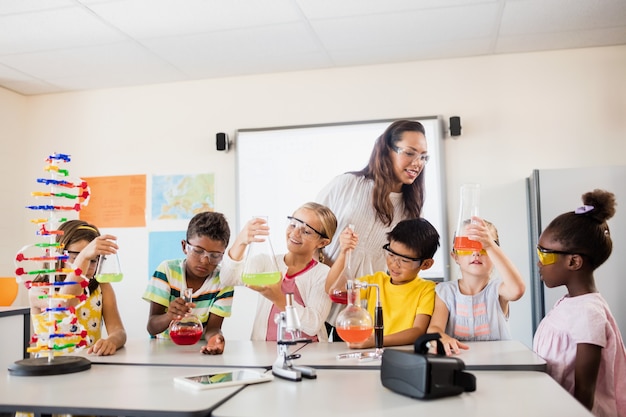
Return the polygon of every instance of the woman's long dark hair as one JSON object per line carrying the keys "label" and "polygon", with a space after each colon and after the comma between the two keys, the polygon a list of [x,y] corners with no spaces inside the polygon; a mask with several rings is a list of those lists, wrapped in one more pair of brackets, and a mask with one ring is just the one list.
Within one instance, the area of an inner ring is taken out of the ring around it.
{"label": "woman's long dark hair", "polygon": [[[425,130],[421,122],[406,120],[400,120],[392,123],[377,139],[373,148],[368,165],[360,171],[350,172],[358,176],[363,176],[374,181],[374,186],[372,200],[377,216],[381,221],[388,226],[392,224],[394,211],[389,195],[392,190],[394,176],[393,165],[390,155],[393,150],[392,146],[399,142],[403,133],[408,131],[421,133],[425,135]],[[402,184],[402,195],[406,218],[416,218],[420,217],[424,201],[424,169],[411,185]]]}

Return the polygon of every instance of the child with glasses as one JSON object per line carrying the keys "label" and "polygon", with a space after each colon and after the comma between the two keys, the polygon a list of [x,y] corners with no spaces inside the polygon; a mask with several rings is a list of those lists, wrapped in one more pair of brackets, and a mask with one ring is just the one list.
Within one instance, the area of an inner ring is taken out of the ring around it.
{"label": "child with glasses", "polygon": [[548,225],[539,238],[537,250],[539,273],[544,284],[550,288],[566,286],[568,293],[560,299],[540,323],[534,336],[533,349],[546,360],[548,373],[580,402],[596,416],[626,416],[626,351],[620,331],[607,303],[595,286],[594,271],[611,256],[613,244],[607,220],[614,216],[616,203],[614,194],[603,190],[595,190],[582,195],[583,206],[573,211],[560,214]]}
{"label": "child with glasses", "polygon": [[[79,285],[65,285],[59,288],[58,293],[77,296],[88,295],[85,301],[79,304],[79,298],[70,298],[66,301],[67,305],[76,307],[76,315],[79,325],[87,331],[87,352],[99,355],[112,355],[125,344],[127,337],[117,305],[114,289],[110,283],[99,283],[94,277],[96,272],[99,256],[115,254],[118,248],[115,235],[101,235],[97,227],[81,220],[70,220],[61,224],[58,229],[63,234],[56,234],[56,240],[67,259],[61,263],[71,263],[73,268],[82,270],[84,276],[90,279],[86,290]],[[43,293],[40,287],[34,286],[29,291],[29,297],[34,328],[36,334],[48,332],[49,313],[43,311],[48,307],[48,300],[44,298],[39,298]],[[76,282],[77,278],[73,273],[57,277],[58,281]],[[49,281],[47,276],[39,276],[33,282]],[[103,322],[106,328],[107,338],[102,337],[102,326]],[[67,329],[68,333],[77,331],[75,329]],[[56,344],[63,345],[58,338]]]}
{"label": "child with glasses", "polygon": [[[332,241],[338,223],[331,210],[324,206],[313,202],[308,202],[297,209],[288,219],[285,235],[288,253],[275,255],[276,262],[283,278],[276,284],[260,286],[247,285],[259,294],[256,313],[250,340],[260,340],[277,341],[277,325],[274,320],[277,313],[285,310],[286,300],[285,294],[294,293],[294,306],[300,319],[302,335],[314,341],[328,341],[327,334],[323,323],[329,311],[331,302],[324,289],[325,280],[330,268],[320,261],[321,250]],[[264,241],[269,234],[269,228],[265,219],[255,217],[246,224],[227,253],[220,278],[224,285],[244,285],[242,278],[246,249],[250,243]],[[264,254],[259,254],[250,260],[254,272],[263,272]]]}
{"label": "child with glasses", "polygon": [[[522,276],[500,247],[497,229],[492,223],[478,217],[473,217],[471,222],[466,223],[464,235],[482,244],[482,250],[452,250],[451,255],[455,262],[459,265],[461,277],[457,280],[439,283],[436,287],[435,309],[427,333],[440,333],[447,356],[470,347],[460,341],[473,341],[506,340],[511,339],[510,331],[508,326],[509,302],[518,300],[525,293],[525,286]],[[493,270],[497,270],[501,278],[491,279]]]}
{"label": "child with glasses", "polygon": [[[385,255],[387,272],[379,271],[371,275],[355,276],[356,281],[378,285],[383,315],[383,346],[390,346],[411,344],[420,336],[426,332],[434,306],[434,282],[419,277],[419,272],[431,268],[434,262],[433,258],[439,245],[439,235],[435,228],[425,219],[418,218],[400,221],[387,235],[388,243],[379,249]],[[356,249],[359,243],[358,231],[347,227],[340,235],[341,250],[327,277],[326,288],[330,289],[346,285],[340,281],[345,279],[341,273],[345,266],[346,253]],[[363,291],[361,299],[367,300],[368,311],[374,318],[377,301],[375,288],[369,287]],[[357,349],[375,347],[374,333],[363,343],[348,343],[349,347]]]}
{"label": "child with glasses", "polygon": [[[179,320],[187,313],[193,311],[203,324],[205,345],[200,349],[203,354],[223,354],[225,340],[221,331],[223,319],[231,315],[231,308],[234,292],[232,287],[224,286],[220,280],[220,263],[230,238],[229,226],[223,214],[214,212],[205,212],[195,215],[189,222],[185,240],[181,241],[181,246],[186,258],[163,261],[156,269],[143,295],[143,299],[151,303],[147,329],[151,336],[168,337],[168,327],[173,320]],[[186,287],[193,290],[192,303],[186,303],[182,296]]]}

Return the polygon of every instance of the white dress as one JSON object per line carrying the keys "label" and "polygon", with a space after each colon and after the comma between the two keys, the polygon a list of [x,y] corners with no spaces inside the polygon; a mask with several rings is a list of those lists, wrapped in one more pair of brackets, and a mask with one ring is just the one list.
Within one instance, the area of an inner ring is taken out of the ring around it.
{"label": "white dress", "polygon": [[[336,177],[321,190],[316,199],[317,202],[330,208],[337,218],[338,224],[337,233],[341,233],[349,224],[353,224],[355,232],[359,235],[359,243],[351,256],[351,267],[357,277],[371,274],[375,272],[387,270],[385,252],[382,248],[388,242],[387,235],[400,221],[405,219],[404,206],[401,193],[390,193],[390,198],[394,207],[393,222],[387,226],[378,219],[372,201],[374,182],[361,176],[350,174],[343,174]],[[338,256],[340,247],[339,239],[338,236],[325,248],[325,252],[333,262]]]}

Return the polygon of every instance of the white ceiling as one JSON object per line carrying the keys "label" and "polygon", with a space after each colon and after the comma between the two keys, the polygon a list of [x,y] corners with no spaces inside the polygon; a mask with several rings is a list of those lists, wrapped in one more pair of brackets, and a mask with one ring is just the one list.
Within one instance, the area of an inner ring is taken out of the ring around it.
{"label": "white ceiling", "polygon": [[626,44],[626,0],[0,0],[0,86],[25,95],[30,95],[241,75],[472,56]]}

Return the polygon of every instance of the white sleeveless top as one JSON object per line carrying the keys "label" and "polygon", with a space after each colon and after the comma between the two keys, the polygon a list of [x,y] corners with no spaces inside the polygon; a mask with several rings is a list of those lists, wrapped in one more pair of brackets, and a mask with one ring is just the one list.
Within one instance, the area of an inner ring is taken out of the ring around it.
{"label": "white sleeveless top", "polygon": [[435,288],[437,294],[445,304],[449,312],[448,320],[445,333],[461,341],[476,341],[507,340],[511,339],[507,316],[503,313],[499,300],[498,289],[502,282],[501,279],[491,280],[482,291],[474,296],[461,294],[457,280],[439,283]]}

